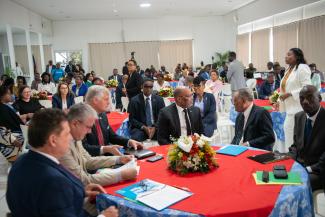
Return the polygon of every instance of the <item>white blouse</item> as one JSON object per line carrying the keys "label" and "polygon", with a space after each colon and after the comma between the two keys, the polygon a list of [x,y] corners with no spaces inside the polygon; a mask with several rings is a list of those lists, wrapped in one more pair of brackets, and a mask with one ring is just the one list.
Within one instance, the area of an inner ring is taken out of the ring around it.
{"label": "white blouse", "polygon": [[55,84],[52,82],[46,84],[40,83],[38,85],[38,91],[46,91],[52,94],[52,95],[56,93],[57,92]]}

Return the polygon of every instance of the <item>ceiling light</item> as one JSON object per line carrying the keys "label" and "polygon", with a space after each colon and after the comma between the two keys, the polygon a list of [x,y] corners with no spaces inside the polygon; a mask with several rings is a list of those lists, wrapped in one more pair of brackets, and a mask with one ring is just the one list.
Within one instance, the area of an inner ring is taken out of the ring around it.
{"label": "ceiling light", "polygon": [[116,13],[119,11],[115,9],[114,8],[113,12]]}
{"label": "ceiling light", "polygon": [[149,3],[143,3],[139,5],[141,6],[140,7],[146,8],[151,6],[151,4]]}

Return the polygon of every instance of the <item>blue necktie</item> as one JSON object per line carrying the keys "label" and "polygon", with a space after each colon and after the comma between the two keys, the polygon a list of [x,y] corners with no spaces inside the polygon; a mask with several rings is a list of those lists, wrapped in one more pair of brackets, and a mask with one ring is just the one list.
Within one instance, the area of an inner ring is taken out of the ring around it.
{"label": "blue necktie", "polygon": [[146,125],[148,126],[152,126],[152,123],[151,116],[152,118],[151,114],[150,99],[148,96],[146,99],[145,111],[146,115]]}
{"label": "blue necktie", "polygon": [[312,120],[308,118],[307,119],[305,124],[304,133],[304,145],[309,145],[307,144],[311,141],[310,140],[312,129]]}

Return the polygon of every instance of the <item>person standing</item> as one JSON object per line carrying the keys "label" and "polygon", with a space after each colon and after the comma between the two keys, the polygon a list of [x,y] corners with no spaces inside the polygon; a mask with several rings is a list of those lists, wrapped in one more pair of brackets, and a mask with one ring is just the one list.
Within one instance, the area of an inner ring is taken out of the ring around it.
{"label": "person standing", "polygon": [[296,48],[291,48],[288,52],[285,61],[289,66],[285,73],[285,74],[281,81],[280,86],[280,103],[279,105],[280,111],[286,112],[286,116],[284,124],[285,142],[285,146],[280,146],[279,149],[280,152],[287,152],[290,150],[288,148],[293,144],[294,128],[294,115],[302,110],[299,100],[299,93],[304,86],[311,84],[311,72],[309,67],[306,63],[302,49]]}
{"label": "person standing", "polygon": [[122,91],[125,95],[126,93],[130,101],[132,97],[133,97],[142,92],[141,91],[142,78],[138,72],[137,73],[136,68],[137,64],[135,60],[129,60],[127,65],[128,69],[129,78],[126,84],[126,88],[123,88]]}
{"label": "person standing", "polygon": [[227,74],[227,78],[229,82],[231,85],[231,89],[233,93],[239,89],[245,88],[246,86],[246,82],[244,76],[244,66],[241,62],[236,59],[236,53],[234,52],[229,52],[229,58],[228,58],[230,63]]}

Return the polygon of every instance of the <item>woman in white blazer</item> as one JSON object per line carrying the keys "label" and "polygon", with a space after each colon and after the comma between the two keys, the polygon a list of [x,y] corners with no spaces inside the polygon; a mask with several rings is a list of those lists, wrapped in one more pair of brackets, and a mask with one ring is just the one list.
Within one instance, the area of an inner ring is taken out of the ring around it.
{"label": "woman in white blazer", "polygon": [[285,73],[285,74],[281,81],[280,86],[280,111],[286,112],[286,116],[284,124],[285,142],[285,146],[279,147],[279,152],[288,152],[290,147],[293,143],[294,122],[294,118],[295,114],[303,110],[300,104],[299,95],[300,90],[306,85],[311,83],[311,72],[309,67],[306,63],[302,49],[297,48],[293,48],[289,50],[285,59],[286,62],[289,66]]}

